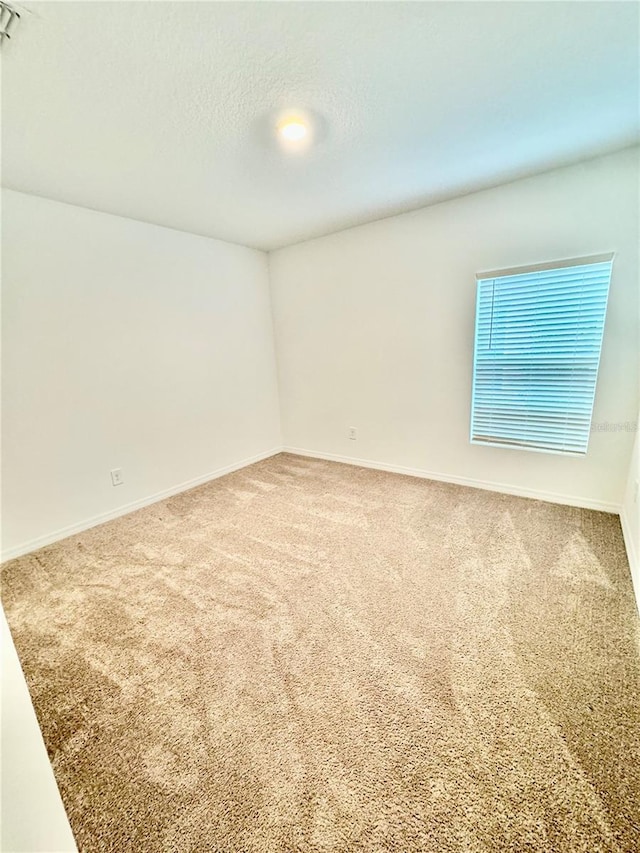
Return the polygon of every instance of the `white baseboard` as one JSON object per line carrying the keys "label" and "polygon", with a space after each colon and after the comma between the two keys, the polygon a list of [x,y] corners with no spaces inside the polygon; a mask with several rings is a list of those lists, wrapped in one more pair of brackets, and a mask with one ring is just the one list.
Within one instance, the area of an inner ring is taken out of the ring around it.
{"label": "white baseboard", "polygon": [[624,506],[620,513],[620,520],[631,573],[632,582],[639,613],[640,613],[640,555],[637,550],[636,544],[633,539],[631,530],[631,526],[627,517]]}
{"label": "white baseboard", "polygon": [[215,479],[282,452],[282,447],[276,447],[264,452],[231,464],[190,480],[111,510],[83,520],[74,524],[13,547],[2,551],[0,560],[3,562],[28,553],[55,542],[132,512]]}
{"label": "white baseboard", "polygon": [[511,495],[617,514],[620,512],[620,505],[603,501],[586,499],[574,496],[526,488],[516,487],[506,484],[467,478],[430,471],[344,456],[285,446],[282,450],[290,454],[315,458],[400,474],[498,492]]}
{"label": "white baseboard", "polygon": [[[282,452],[305,457],[315,458],[443,482],[488,490],[518,496],[618,514],[621,507],[616,504],[579,498],[574,496],[517,487],[499,483],[466,478],[397,465],[286,446],[272,449],[221,468],[154,494],[39,537],[2,551],[1,558],[2,562],[31,552],[47,545],[175,495]],[[627,532],[625,538],[637,596],[640,604],[640,579],[638,575],[638,560]],[[622,526],[625,531],[625,520],[621,517]]]}

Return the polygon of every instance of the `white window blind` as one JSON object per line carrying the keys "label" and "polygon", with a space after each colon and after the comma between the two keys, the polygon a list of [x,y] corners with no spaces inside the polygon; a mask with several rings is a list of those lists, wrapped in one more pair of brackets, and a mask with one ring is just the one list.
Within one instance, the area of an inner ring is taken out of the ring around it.
{"label": "white window blind", "polygon": [[581,455],[587,451],[612,265],[612,254],[539,267],[505,271],[478,276],[471,428],[471,442],[477,443]]}

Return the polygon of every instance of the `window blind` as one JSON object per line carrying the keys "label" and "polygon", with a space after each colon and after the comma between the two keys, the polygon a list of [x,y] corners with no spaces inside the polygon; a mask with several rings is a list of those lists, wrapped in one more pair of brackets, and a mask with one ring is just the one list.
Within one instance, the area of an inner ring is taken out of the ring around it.
{"label": "window blind", "polygon": [[612,255],[598,258],[478,276],[471,426],[471,442],[580,455],[587,451],[612,265]]}

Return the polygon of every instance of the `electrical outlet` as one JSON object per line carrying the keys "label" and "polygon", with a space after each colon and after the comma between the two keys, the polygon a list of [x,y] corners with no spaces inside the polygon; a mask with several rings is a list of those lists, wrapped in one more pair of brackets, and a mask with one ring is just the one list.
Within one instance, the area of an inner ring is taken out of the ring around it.
{"label": "electrical outlet", "polygon": [[356,440],[357,438],[357,429],[354,427],[349,427],[348,430],[348,438],[351,440]]}
{"label": "electrical outlet", "polygon": [[112,469],[110,473],[111,473],[112,485],[115,486],[123,484],[124,480],[123,479],[123,473],[121,467],[116,469]]}

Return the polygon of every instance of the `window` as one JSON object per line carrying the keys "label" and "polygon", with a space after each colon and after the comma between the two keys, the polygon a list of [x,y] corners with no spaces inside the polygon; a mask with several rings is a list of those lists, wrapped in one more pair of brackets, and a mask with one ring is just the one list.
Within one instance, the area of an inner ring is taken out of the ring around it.
{"label": "window", "polygon": [[589,437],[613,256],[608,255],[513,270],[478,275],[471,425],[471,442],[503,447],[522,448],[575,455],[586,455]]}

